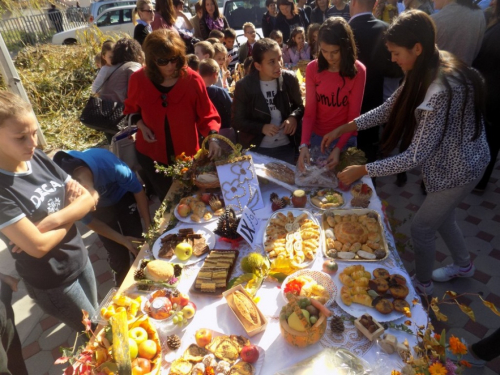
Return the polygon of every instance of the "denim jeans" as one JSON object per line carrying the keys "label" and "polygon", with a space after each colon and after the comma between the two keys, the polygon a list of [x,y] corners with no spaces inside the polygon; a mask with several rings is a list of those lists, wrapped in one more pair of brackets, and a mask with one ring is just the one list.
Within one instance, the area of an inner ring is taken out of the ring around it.
{"label": "denim jeans", "polygon": [[435,243],[436,231],[440,234],[442,238],[449,250],[454,264],[463,267],[470,265],[470,256],[466,246],[462,232],[456,221],[455,211],[456,207],[472,190],[480,179],[477,179],[467,184],[450,189],[429,193],[413,219],[411,223],[411,238],[414,245],[416,277],[420,282],[426,282],[431,281],[436,249]]}
{"label": "denim jeans", "polygon": [[[321,146],[321,142],[323,138],[323,137],[318,135],[313,132],[311,136],[310,141],[311,148],[315,146]],[[356,147],[357,145],[357,140],[356,136],[353,136],[348,139],[348,141],[341,151],[343,151],[351,147]],[[331,152],[338,142],[340,138],[338,138],[331,143],[328,149],[327,154],[331,153]]]}
{"label": "denim jeans", "polygon": [[79,332],[84,330],[82,323],[82,310],[89,312],[89,317],[93,316],[98,306],[96,281],[93,269],[90,261],[87,257],[87,263],[83,271],[75,281],[68,285],[64,285],[59,287],[45,290],[36,288],[25,282],[27,291],[29,295],[42,309],[46,313],[55,317],[76,331]]}

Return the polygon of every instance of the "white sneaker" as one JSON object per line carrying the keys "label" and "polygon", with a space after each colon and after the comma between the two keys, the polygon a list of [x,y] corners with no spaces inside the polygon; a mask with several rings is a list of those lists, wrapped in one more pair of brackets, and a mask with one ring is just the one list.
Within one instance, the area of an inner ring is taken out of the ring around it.
{"label": "white sneaker", "polygon": [[430,285],[425,285],[416,279],[415,275],[411,277],[411,281],[414,287],[417,294],[424,296],[430,296],[433,294],[433,290],[434,286],[432,281],[428,284]]}
{"label": "white sneaker", "polygon": [[475,272],[475,267],[472,261],[468,267],[460,267],[452,263],[441,268],[434,270],[432,274],[432,280],[439,282],[445,282],[458,277],[472,277]]}

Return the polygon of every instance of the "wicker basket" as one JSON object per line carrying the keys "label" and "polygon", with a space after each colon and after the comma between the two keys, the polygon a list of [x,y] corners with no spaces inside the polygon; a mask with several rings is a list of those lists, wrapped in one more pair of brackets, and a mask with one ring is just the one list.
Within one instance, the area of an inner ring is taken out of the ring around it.
{"label": "wicker basket", "polygon": [[220,182],[218,177],[216,181],[210,182],[202,182],[197,180],[197,176],[195,172],[196,168],[202,163],[207,160],[209,151],[207,147],[207,143],[210,139],[215,138],[225,142],[234,153],[238,152],[238,148],[227,138],[221,135],[217,134],[213,134],[206,137],[203,141],[201,146],[202,154],[199,159],[194,161],[192,168],[193,168],[192,181],[194,185],[201,189],[211,189],[220,187]]}

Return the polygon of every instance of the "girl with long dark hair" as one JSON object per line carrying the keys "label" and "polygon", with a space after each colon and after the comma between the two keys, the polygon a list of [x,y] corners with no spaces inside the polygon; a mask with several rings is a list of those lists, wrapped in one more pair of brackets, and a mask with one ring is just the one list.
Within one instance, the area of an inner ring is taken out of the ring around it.
{"label": "girl with long dark hair", "polygon": [[[456,277],[471,277],[475,271],[461,231],[456,222],[455,208],[474,187],[482,176],[489,159],[489,152],[483,122],[484,86],[479,74],[448,53],[437,49],[435,25],[430,17],[422,11],[412,10],[401,14],[387,31],[386,40],[393,59],[405,73],[404,84],[381,106],[332,131],[323,138],[322,147],[326,147],[335,139],[347,132],[359,131],[382,124],[387,123],[382,135],[381,148],[383,155],[387,156],[399,146],[400,154],[362,166],[350,166],[337,176],[343,183],[350,184],[365,175],[372,177],[396,174],[420,166],[428,195],[413,219],[411,226],[411,235],[415,252],[416,272],[413,282],[418,293],[430,295],[433,291],[433,281],[444,282]],[[440,233],[452,256],[453,263],[433,271],[436,232]]]}
{"label": "girl with long dark hair", "polygon": [[216,0],[202,0],[202,5],[203,15],[200,20],[200,30],[202,38],[205,40],[209,38],[209,35],[212,30],[217,30],[222,31],[230,27],[224,15],[220,14]]}
{"label": "girl with long dark hair", "polygon": [[[309,146],[319,146],[323,136],[339,126],[354,119],[360,115],[366,76],[365,66],[357,60],[356,48],[353,34],[351,29],[345,20],[339,17],[326,19],[320,28],[318,35],[318,58],[309,63],[306,70],[306,102],[298,164],[299,169],[303,171],[310,158]],[[356,144],[356,131],[344,135],[328,149],[328,168],[332,168],[338,163],[341,150]]]}

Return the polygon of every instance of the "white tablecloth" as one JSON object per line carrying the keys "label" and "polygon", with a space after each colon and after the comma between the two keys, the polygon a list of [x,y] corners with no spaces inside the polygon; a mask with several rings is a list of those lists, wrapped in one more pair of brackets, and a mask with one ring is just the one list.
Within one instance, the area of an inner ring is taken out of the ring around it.
{"label": "white tablecloth", "polygon": [[[324,337],[319,343],[306,348],[296,348],[288,344],[281,336],[279,325],[279,314],[281,307],[285,304],[278,284],[266,281],[256,295],[260,297],[258,307],[268,319],[268,325],[265,331],[249,339],[254,344],[263,348],[265,352],[265,360],[260,375],[271,375],[296,363],[318,352],[325,346],[334,346],[338,345],[346,347],[369,362],[372,367],[373,373],[387,375],[394,368],[401,368],[402,362],[397,354],[388,355],[384,353],[380,354],[381,350],[375,343],[371,343],[360,334],[351,323],[346,323],[346,336],[333,336],[328,328]],[[191,295],[191,299],[197,306],[197,313],[188,326],[182,331],[176,331],[184,342],[194,342],[194,333],[200,328],[207,328],[226,334],[246,335],[244,330],[226,303],[224,298],[216,298],[199,294]],[[391,252],[387,259],[379,263],[381,267],[387,268],[403,274],[407,274],[396,250],[392,234],[385,227],[385,233]],[[185,271],[178,288],[181,292],[188,293],[203,262],[188,267]],[[269,203],[269,197],[272,192],[276,192],[279,196],[290,195],[291,192],[273,183],[261,184],[261,191],[265,201]],[[269,204],[265,208],[255,212],[260,220],[260,232],[257,236],[262,239],[266,223],[272,212]],[[427,321],[427,314],[419,303],[412,310],[412,316],[411,320],[419,325],[424,325]],[[398,330],[390,329],[386,331],[396,336],[400,343],[407,339],[412,346],[415,342],[414,336]],[[382,203],[374,193],[369,208],[376,210],[382,214]],[[321,251],[310,268],[314,270],[321,270],[324,259]],[[240,258],[252,251],[249,245],[243,243],[240,248]],[[215,248],[226,249],[231,248],[228,243],[218,241]],[[165,357],[168,361],[181,355],[181,353],[167,353]],[[320,218],[321,211],[308,205],[307,208]],[[232,277],[242,273],[238,264],[233,271]],[[330,308],[336,313],[342,312],[335,302]],[[212,222],[205,225],[206,229],[214,229],[217,222]],[[343,194],[346,202],[350,202],[352,196],[348,192]],[[398,324],[402,323],[409,318],[403,317],[393,322]],[[362,181],[373,187],[370,179],[365,177]],[[178,223],[179,227],[194,226],[184,223]],[[351,208],[348,203],[344,208]],[[164,374],[169,373],[165,369]]]}

